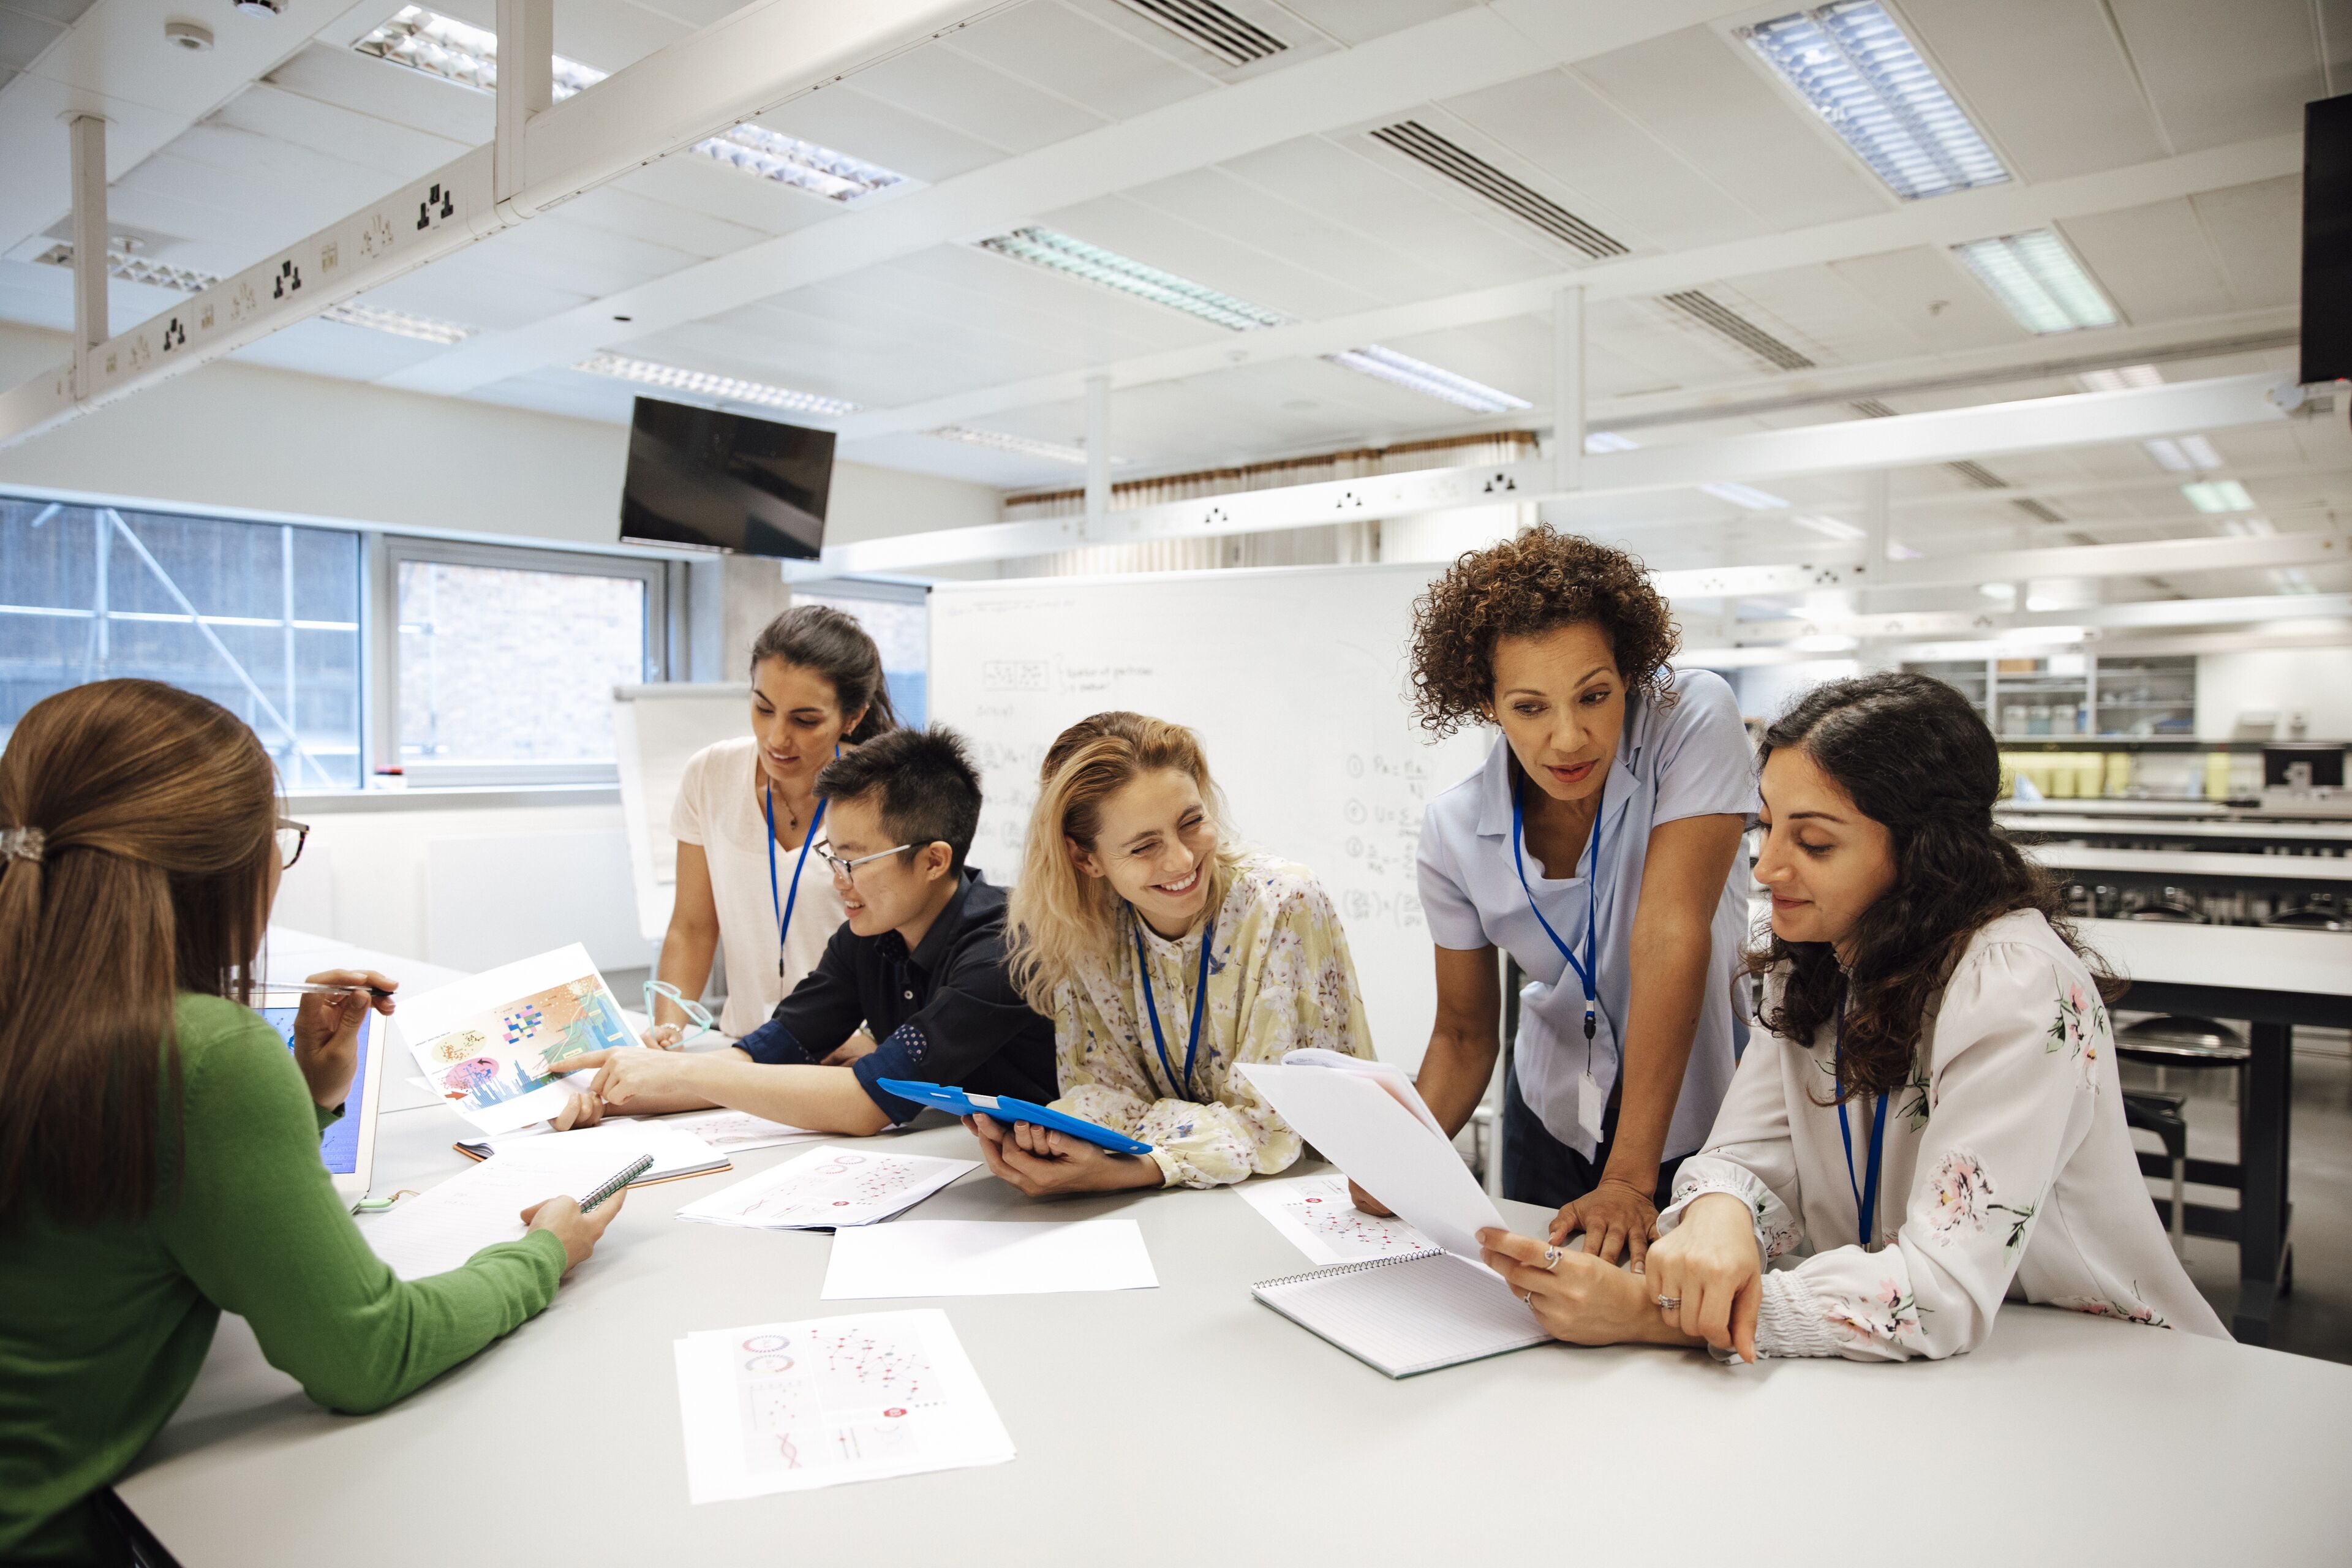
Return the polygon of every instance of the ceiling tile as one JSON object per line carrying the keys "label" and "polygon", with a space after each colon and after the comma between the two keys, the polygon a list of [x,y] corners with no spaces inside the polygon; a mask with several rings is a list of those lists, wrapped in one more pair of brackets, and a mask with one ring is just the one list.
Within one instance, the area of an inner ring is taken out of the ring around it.
{"label": "ceiling tile", "polygon": [[2164,156],[2167,150],[2100,0],[1902,0],[1901,13],[1954,90],[2015,173],[2028,181],[2042,181],[2136,163]]}

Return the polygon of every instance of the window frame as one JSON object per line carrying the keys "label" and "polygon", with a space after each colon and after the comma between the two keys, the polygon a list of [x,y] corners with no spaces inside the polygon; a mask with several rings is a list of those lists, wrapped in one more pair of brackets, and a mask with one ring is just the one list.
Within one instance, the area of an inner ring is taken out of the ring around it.
{"label": "window frame", "polygon": [[618,762],[556,763],[403,763],[399,743],[399,658],[398,573],[404,563],[444,564],[635,579],[644,584],[646,610],[640,680],[630,684],[667,682],[670,678],[672,563],[664,557],[617,555],[553,547],[479,543],[394,533],[370,535],[363,595],[363,654],[371,666],[363,725],[371,773],[385,766],[401,766],[404,782],[413,787],[489,787],[522,784],[618,784]]}

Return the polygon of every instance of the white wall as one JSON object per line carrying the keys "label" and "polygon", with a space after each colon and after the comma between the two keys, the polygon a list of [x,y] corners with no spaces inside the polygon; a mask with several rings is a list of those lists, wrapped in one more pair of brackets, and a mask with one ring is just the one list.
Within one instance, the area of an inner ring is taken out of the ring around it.
{"label": "white wall", "polygon": [[[626,426],[222,360],[0,452],[0,483],[419,529],[519,539],[608,544],[614,542],[627,438]],[[843,462],[835,466],[827,537],[843,542],[998,521],[1000,493],[992,487]],[[50,367],[71,352],[67,335],[0,322],[0,387]]]}
{"label": "white wall", "polygon": [[2287,738],[2290,714],[2299,710],[2308,716],[2307,738],[2324,741],[2352,740],[2352,648],[2280,648],[2207,654],[2198,656],[2195,730],[2199,739],[2230,739],[2242,711],[2276,710],[2279,737]]}
{"label": "white wall", "polygon": [[1729,673],[1743,717],[1760,717],[1768,721],[1776,720],[1799,696],[1823,682],[1849,678],[1860,673],[1860,665],[1853,658],[1833,658],[1791,663],[1751,666]]}
{"label": "white wall", "polygon": [[603,968],[633,968],[652,964],[656,945],[639,935],[621,807],[616,802],[582,805],[486,805],[423,808],[394,801],[376,808],[310,808],[297,796],[289,809],[312,828],[303,858],[286,879],[273,916],[278,923],[393,954],[476,970],[578,941]]}

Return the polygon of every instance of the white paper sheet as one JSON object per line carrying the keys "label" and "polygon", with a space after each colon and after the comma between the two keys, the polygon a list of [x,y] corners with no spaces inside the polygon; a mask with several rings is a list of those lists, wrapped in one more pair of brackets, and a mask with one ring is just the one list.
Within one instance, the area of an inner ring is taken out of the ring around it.
{"label": "white paper sheet", "polygon": [[678,1113],[663,1119],[664,1124],[686,1130],[713,1147],[727,1152],[749,1151],[772,1146],[804,1138],[825,1136],[820,1132],[775,1121],[744,1112],[722,1109]]}
{"label": "white paper sheet", "polygon": [[1439,1138],[1447,1137],[1441,1125],[1420,1096],[1412,1079],[1394,1065],[1381,1061],[1353,1057],[1323,1047],[1308,1047],[1289,1051],[1283,1058],[1284,1065],[1325,1067],[1334,1070],[1360,1074],[1378,1083]]}
{"label": "white paper sheet", "polygon": [[401,996],[396,1022],[432,1091],[486,1134],[508,1133],[556,1114],[571,1095],[587,1091],[588,1080],[559,1071],[562,1060],[594,1050],[637,1044],[613,994],[582,945],[575,944],[478,973],[415,996]]}
{"label": "white paper sheet", "polygon": [[764,1228],[821,1228],[870,1225],[898,1215],[978,1166],[980,1162],[883,1152],[877,1149],[821,1145],[808,1152],[755,1174],[677,1210],[680,1219]]}
{"label": "white paper sheet", "polygon": [[1251,1180],[1231,1189],[1317,1265],[1332,1265],[1438,1250],[1427,1237],[1402,1218],[1373,1216],[1356,1208],[1345,1176],[1328,1173],[1274,1180]]}
{"label": "white paper sheet", "polygon": [[526,1228],[520,1212],[551,1196],[582,1198],[650,1151],[611,1139],[572,1145],[557,1137],[525,1161],[496,1156],[382,1214],[363,1214],[357,1218],[362,1237],[401,1279],[414,1279],[456,1268],[483,1247],[520,1238]]}
{"label": "white paper sheet", "polygon": [[507,1162],[511,1167],[540,1166],[569,1170],[568,1162],[584,1157],[582,1151],[602,1144],[616,1150],[638,1150],[654,1155],[656,1165],[634,1185],[657,1182],[679,1175],[716,1172],[729,1168],[729,1156],[690,1131],[656,1120],[619,1120],[560,1133],[540,1126],[493,1138],[469,1141],[468,1148],[491,1150],[491,1158]]}
{"label": "white paper sheet", "polygon": [[902,1222],[836,1234],[821,1297],[825,1300],[845,1300],[1049,1293],[1155,1289],[1159,1284],[1137,1223],[1127,1218],[1059,1224],[977,1221]]}
{"label": "white paper sheet", "polygon": [[944,1312],[934,1309],[866,1314],[692,1333],[675,1344],[690,1501],[695,1504],[1012,1460],[1015,1448]]}
{"label": "white paper sheet", "polygon": [[1484,1227],[1508,1228],[1451,1142],[1432,1131],[1372,1077],[1318,1066],[1242,1065],[1237,1068],[1300,1136],[1385,1205],[1448,1252],[1475,1262],[1481,1254],[1475,1233]]}

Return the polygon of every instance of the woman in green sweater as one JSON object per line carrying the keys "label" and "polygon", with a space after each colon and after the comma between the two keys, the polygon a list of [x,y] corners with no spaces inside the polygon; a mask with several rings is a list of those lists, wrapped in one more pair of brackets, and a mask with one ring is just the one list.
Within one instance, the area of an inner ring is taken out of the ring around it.
{"label": "woman in green sweater", "polygon": [[[304,998],[291,1054],[270,1025],[246,1006],[282,864],[272,763],[250,730],[217,703],[155,682],[112,679],[58,693],[28,710],[0,755],[0,1563],[115,1563],[126,1556],[100,1496],[173,1414],[198,1373],[223,1310],[247,1317],[266,1356],[329,1408],[363,1414],[399,1399],[546,1307],[564,1273],[590,1254],[619,1202],[583,1216],[567,1197],[531,1209],[523,1238],[480,1250],[461,1269],[404,1284],[370,1251],[331,1184],[318,1143],[348,1092],[367,992]],[[391,989],[383,975],[336,971],[313,980]]]}

